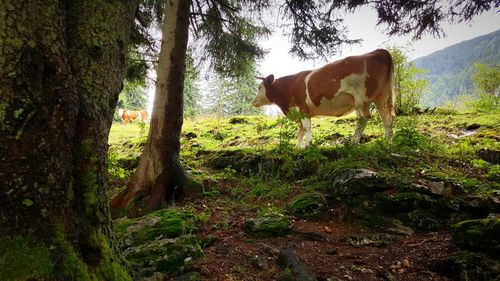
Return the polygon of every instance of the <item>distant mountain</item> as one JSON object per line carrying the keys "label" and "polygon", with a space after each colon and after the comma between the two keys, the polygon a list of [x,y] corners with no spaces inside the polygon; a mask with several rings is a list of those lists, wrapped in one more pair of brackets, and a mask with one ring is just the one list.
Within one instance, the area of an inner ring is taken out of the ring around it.
{"label": "distant mountain", "polygon": [[451,102],[455,101],[458,95],[465,95],[474,93],[474,86],[471,77],[475,70],[474,63],[478,62],[490,65],[493,64],[500,65],[500,30],[456,44],[426,56],[418,58],[413,61],[416,67],[428,69],[431,85],[431,89],[424,95],[423,104],[431,106],[442,105],[447,102]]}

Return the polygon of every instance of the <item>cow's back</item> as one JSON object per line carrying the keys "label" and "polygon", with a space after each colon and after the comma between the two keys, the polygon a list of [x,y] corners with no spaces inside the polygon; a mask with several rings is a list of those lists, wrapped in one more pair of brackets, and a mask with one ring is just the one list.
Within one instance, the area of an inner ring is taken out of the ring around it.
{"label": "cow's back", "polygon": [[306,98],[312,115],[328,115],[339,116],[344,115],[354,110],[356,102],[367,102],[372,101],[388,87],[392,87],[392,60],[390,54],[385,50],[377,50],[360,56],[351,56],[331,63],[311,72],[305,79],[306,88]]}

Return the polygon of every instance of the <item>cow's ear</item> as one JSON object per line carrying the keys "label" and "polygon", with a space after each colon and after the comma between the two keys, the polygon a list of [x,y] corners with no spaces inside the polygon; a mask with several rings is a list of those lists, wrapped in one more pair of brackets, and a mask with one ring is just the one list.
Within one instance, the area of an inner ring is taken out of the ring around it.
{"label": "cow's ear", "polygon": [[268,76],[267,76],[265,80],[269,85],[273,84],[274,80],[274,75],[272,74]]}

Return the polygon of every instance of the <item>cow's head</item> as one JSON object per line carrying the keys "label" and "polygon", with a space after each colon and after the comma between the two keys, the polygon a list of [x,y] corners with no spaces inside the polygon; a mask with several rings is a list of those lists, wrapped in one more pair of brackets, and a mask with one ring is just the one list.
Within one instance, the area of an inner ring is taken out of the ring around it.
{"label": "cow's head", "polygon": [[268,90],[270,87],[274,82],[274,74],[273,76],[272,74],[268,76],[264,78],[265,77],[255,77],[258,79],[262,80],[258,87],[257,94],[253,102],[252,101],[252,105],[256,107],[260,107],[266,105],[272,104],[267,95]]}

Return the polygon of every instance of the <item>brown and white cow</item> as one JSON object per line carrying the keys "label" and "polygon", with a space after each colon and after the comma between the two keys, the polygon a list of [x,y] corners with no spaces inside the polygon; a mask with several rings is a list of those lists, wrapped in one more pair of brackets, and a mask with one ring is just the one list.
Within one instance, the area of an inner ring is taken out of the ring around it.
{"label": "brown and white cow", "polygon": [[147,121],[148,115],[147,111],[137,111],[125,110],[121,108],[119,109],[118,110],[118,115],[121,119],[124,124],[127,125],[127,123],[131,121],[138,120],[139,122],[146,123]]}
{"label": "brown and white cow", "polygon": [[385,127],[385,136],[389,141],[392,137],[392,129],[395,116],[393,90],[393,65],[392,58],[389,52],[382,49],[378,49],[369,53],[357,56],[352,56],[333,62],[315,70],[303,71],[296,74],[274,79],[274,74],[266,77],[256,77],[262,80],[259,86],[257,95],[252,104],[257,107],[272,104],[278,105],[285,115],[293,108],[298,109],[304,116],[300,123],[297,138],[297,146],[301,148],[302,140],[305,134],[305,146],[309,145],[312,139],[310,118],[318,115],[329,116],[342,116],[356,110],[358,120],[352,143],[359,143],[362,134],[370,116],[369,105],[373,102],[376,106]]}

